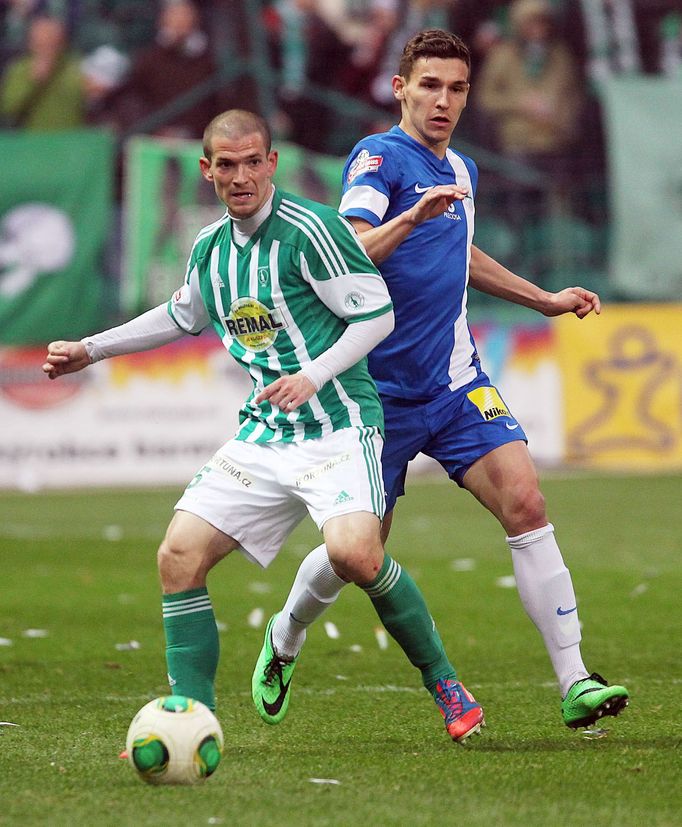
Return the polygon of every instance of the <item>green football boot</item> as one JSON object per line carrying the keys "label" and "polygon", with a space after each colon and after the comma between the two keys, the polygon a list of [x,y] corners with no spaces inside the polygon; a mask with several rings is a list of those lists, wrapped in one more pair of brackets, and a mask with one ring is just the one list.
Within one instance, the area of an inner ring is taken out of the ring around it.
{"label": "green football boot", "polygon": [[562,702],[561,709],[564,722],[570,728],[586,727],[591,725],[603,716],[617,716],[628,704],[629,693],[625,687],[616,685],[608,685],[606,680],[597,673],[592,673],[589,677],[575,682],[570,688]]}
{"label": "green football boot", "polygon": [[270,619],[266,627],[264,643],[252,676],[252,698],[258,712],[262,719],[267,723],[272,725],[280,723],[287,713],[290,697],[289,691],[292,677],[298,657],[289,660],[281,658],[275,651],[272,642],[271,629],[279,614],[275,614]]}

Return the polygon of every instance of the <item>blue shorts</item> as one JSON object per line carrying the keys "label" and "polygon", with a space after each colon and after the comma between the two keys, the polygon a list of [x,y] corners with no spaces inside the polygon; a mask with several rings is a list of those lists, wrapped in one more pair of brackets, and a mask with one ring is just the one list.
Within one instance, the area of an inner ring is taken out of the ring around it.
{"label": "blue shorts", "polygon": [[421,452],[437,460],[452,479],[460,485],[466,472],[480,458],[501,445],[518,440],[528,441],[525,433],[508,408],[486,374],[482,372],[471,383],[453,391],[448,390],[433,400],[425,402],[382,396],[385,419],[385,443],[382,455],[383,476],[387,499],[386,512],[392,510],[398,497],[405,493],[404,487],[408,463]]}

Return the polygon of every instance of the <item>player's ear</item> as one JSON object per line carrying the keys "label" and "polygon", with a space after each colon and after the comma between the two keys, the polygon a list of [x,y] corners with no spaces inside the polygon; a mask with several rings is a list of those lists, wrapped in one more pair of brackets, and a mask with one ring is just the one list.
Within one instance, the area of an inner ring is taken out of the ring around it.
{"label": "player's ear", "polygon": [[278,163],[278,153],[276,150],[272,150],[272,151],[268,153],[267,159],[269,167],[269,173],[272,178],[276,170]]}
{"label": "player's ear", "polygon": [[395,75],[392,79],[392,86],[394,97],[399,101],[403,101],[405,98],[404,88],[406,83],[404,78],[399,75]]}
{"label": "player's ear", "polygon": [[211,163],[206,157],[202,156],[199,161],[200,168],[202,176],[208,181],[213,181],[213,176],[210,170],[211,168]]}

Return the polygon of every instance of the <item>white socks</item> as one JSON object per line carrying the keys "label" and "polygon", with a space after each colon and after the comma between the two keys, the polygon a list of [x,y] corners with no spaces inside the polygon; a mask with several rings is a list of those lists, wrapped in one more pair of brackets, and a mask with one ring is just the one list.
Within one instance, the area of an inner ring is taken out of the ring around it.
{"label": "white socks", "polygon": [[560,686],[562,698],[575,681],[588,676],[580,652],[581,633],[578,618],[576,599],[570,575],[555,539],[553,526],[549,524],[541,528],[513,537],[506,538],[511,550],[513,567],[519,596],[527,613],[542,635]]}
{"label": "white socks", "polygon": [[327,554],[326,546],[322,544],[311,551],[301,563],[287,600],[272,628],[272,642],[277,654],[284,658],[294,658],[302,647],[306,637],[306,627],[320,616],[337,598],[341,590],[347,583],[334,572]]}

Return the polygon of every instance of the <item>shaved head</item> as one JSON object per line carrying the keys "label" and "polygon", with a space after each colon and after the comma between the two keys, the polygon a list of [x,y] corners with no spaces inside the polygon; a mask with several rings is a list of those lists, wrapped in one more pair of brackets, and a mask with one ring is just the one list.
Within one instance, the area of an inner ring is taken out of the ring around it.
{"label": "shaved head", "polygon": [[203,134],[203,151],[206,158],[210,161],[212,156],[213,140],[217,136],[231,140],[238,140],[253,134],[261,134],[267,154],[271,149],[271,133],[268,124],[261,116],[245,110],[233,109],[217,115],[206,127]]}

